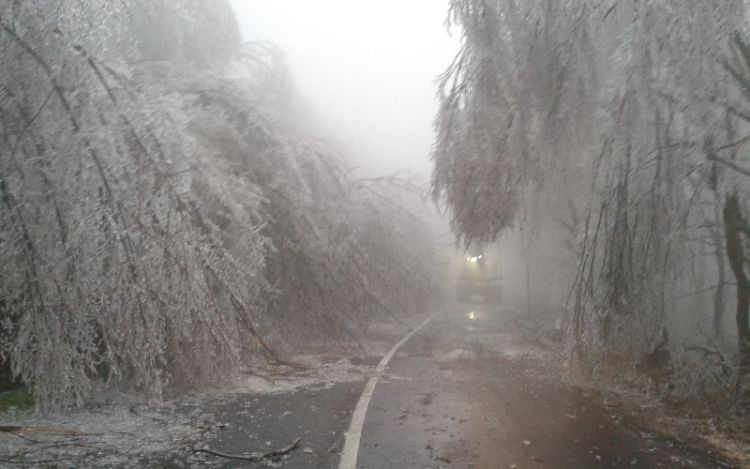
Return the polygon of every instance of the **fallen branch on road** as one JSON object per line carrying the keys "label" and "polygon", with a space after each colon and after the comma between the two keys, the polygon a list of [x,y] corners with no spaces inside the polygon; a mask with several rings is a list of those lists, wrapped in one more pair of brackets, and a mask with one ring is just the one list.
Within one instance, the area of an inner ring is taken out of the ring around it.
{"label": "fallen branch on road", "polygon": [[15,434],[46,433],[53,433],[69,435],[83,435],[85,432],[74,430],[58,428],[42,427],[31,427],[9,426],[0,426],[0,432]]}
{"label": "fallen branch on road", "polygon": [[205,448],[193,448],[193,451],[197,453],[204,453],[213,455],[219,457],[230,459],[247,461],[252,462],[259,462],[265,459],[290,453],[292,451],[298,446],[302,438],[300,437],[293,441],[290,445],[279,450],[276,450],[265,453],[252,453],[250,456],[226,454],[218,452]]}

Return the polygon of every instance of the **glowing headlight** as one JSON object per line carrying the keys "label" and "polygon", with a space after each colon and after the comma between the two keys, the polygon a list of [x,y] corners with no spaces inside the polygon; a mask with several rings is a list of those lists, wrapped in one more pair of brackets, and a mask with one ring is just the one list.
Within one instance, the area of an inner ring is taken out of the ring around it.
{"label": "glowing headlight", "polygon": [[478,258],[476,257],[472,257],[471,260],[471,262],[477,262]]}

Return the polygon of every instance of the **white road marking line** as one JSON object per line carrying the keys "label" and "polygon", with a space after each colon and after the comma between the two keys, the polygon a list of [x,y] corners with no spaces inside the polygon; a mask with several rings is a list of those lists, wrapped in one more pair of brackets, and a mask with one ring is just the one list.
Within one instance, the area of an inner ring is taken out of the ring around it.
{"label": "white road marking line", "polygon": [[414,329],[400,341],[392,347],[390,351],[386,354],[375,369],[375,375],[369,379],[360,398],[354,411],[349,430],[347,434],[339,466],[339,469],[356,469],[356,465],[362,430],[367,409],[375,387],[379,379],[383,373],[389,361],[400,347],[420,329],[437,315],[437,313],[424,321]]}

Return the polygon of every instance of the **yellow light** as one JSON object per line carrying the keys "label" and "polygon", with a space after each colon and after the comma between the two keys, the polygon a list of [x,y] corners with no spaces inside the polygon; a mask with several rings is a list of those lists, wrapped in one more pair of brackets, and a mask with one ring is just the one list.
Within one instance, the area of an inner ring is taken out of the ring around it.
{"label": "yellow light", "polygon": [[475,313],[472,311],[469,316],[469,319],[473,320],[474,318],[475,320]]}
{"label": "yellow light", "polygon": [[477,259],[477,257],[472,257],[471,260],[471,262],[477,262],[478,257]]}

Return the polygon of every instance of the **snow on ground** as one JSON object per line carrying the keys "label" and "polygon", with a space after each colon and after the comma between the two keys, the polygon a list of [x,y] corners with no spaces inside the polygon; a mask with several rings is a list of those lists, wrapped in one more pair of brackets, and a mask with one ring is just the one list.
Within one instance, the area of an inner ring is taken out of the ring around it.
{"label": "snow on ground", "polygon": [[150,408],[141,408],[120,404],[91,409],[77,409],[58,414],[44,416],[36,413],[0,414],[1,425],[19,426],[26,428],[18,433],[0,433],[0,462],[19,467],[49,467],[51,462],[62,468],[103,467],[116,464],[125,467],[139,467],[138,461],[129,461],[132,454],[145,453],[165,453],[182,444],[199,431],[193,425],[194,417],[175,413],[174,403],[167,402]]}
{"label": "snow on ground", "polygon": [[[290,362],[298,366],[266,366],[251,368],[222,387],[213,391],[147,404],[139,401],[132,396],[109,389],[98,390],[85,408],[71,408],[63,412],[44,415],[34,412],[12,412],[0,413],[0,427],[21,427],[17,432],[0,431],[0,467],[38,468],[142,468],[145,460],[155,455],[163,456],[165,460],[186,453],[196,442],[205,440],[224,425],[204,409],[235,399],[236,394],[252,394],[261,395],[290,393],[303,388],[331,387],[338,383],[365,380],[373,374],[374,367],[388,348],[404,334],[406,329],[401,324],[385,324],[373,331],[376,338],[362,345],[357,353],[370,358],[351,360],[329,355],[303,355],[290,358]],[[205,463],[200,456],[191,456],[187,460],[205,468]]]}
{"label": "snow on ground", "polygon": [[300,388],[320,386],[331,387],[336,383],[363,380],[372,375],[373,367],[354,364],[344,359],[329,363],[321,362],[321,357],[309,355],[299,358],[298,363],[308,364],[305,368],[291,370],[284,368],[258,370],[258,375],[239,376],[233,384],[221,390],[178,398],[155,404],[139,404],[123,395],[96,396],[101,405],[47,415],[32,412],[0,414],[0,426],[15,426],[25,429],[18,432],[0,432],[0,466],[31,468],[45,467],[51,462],[62,468],[103,467],[141,468],[141,462],[132,455],[161,454],[167,456],[176,452],[184,451],[208,433],[222,427],[222,422],[205,423],[213,421],[213,416],[201,412],[207,402],[212,404],[233,399],[234,393],[253,394],[287,393]]}

